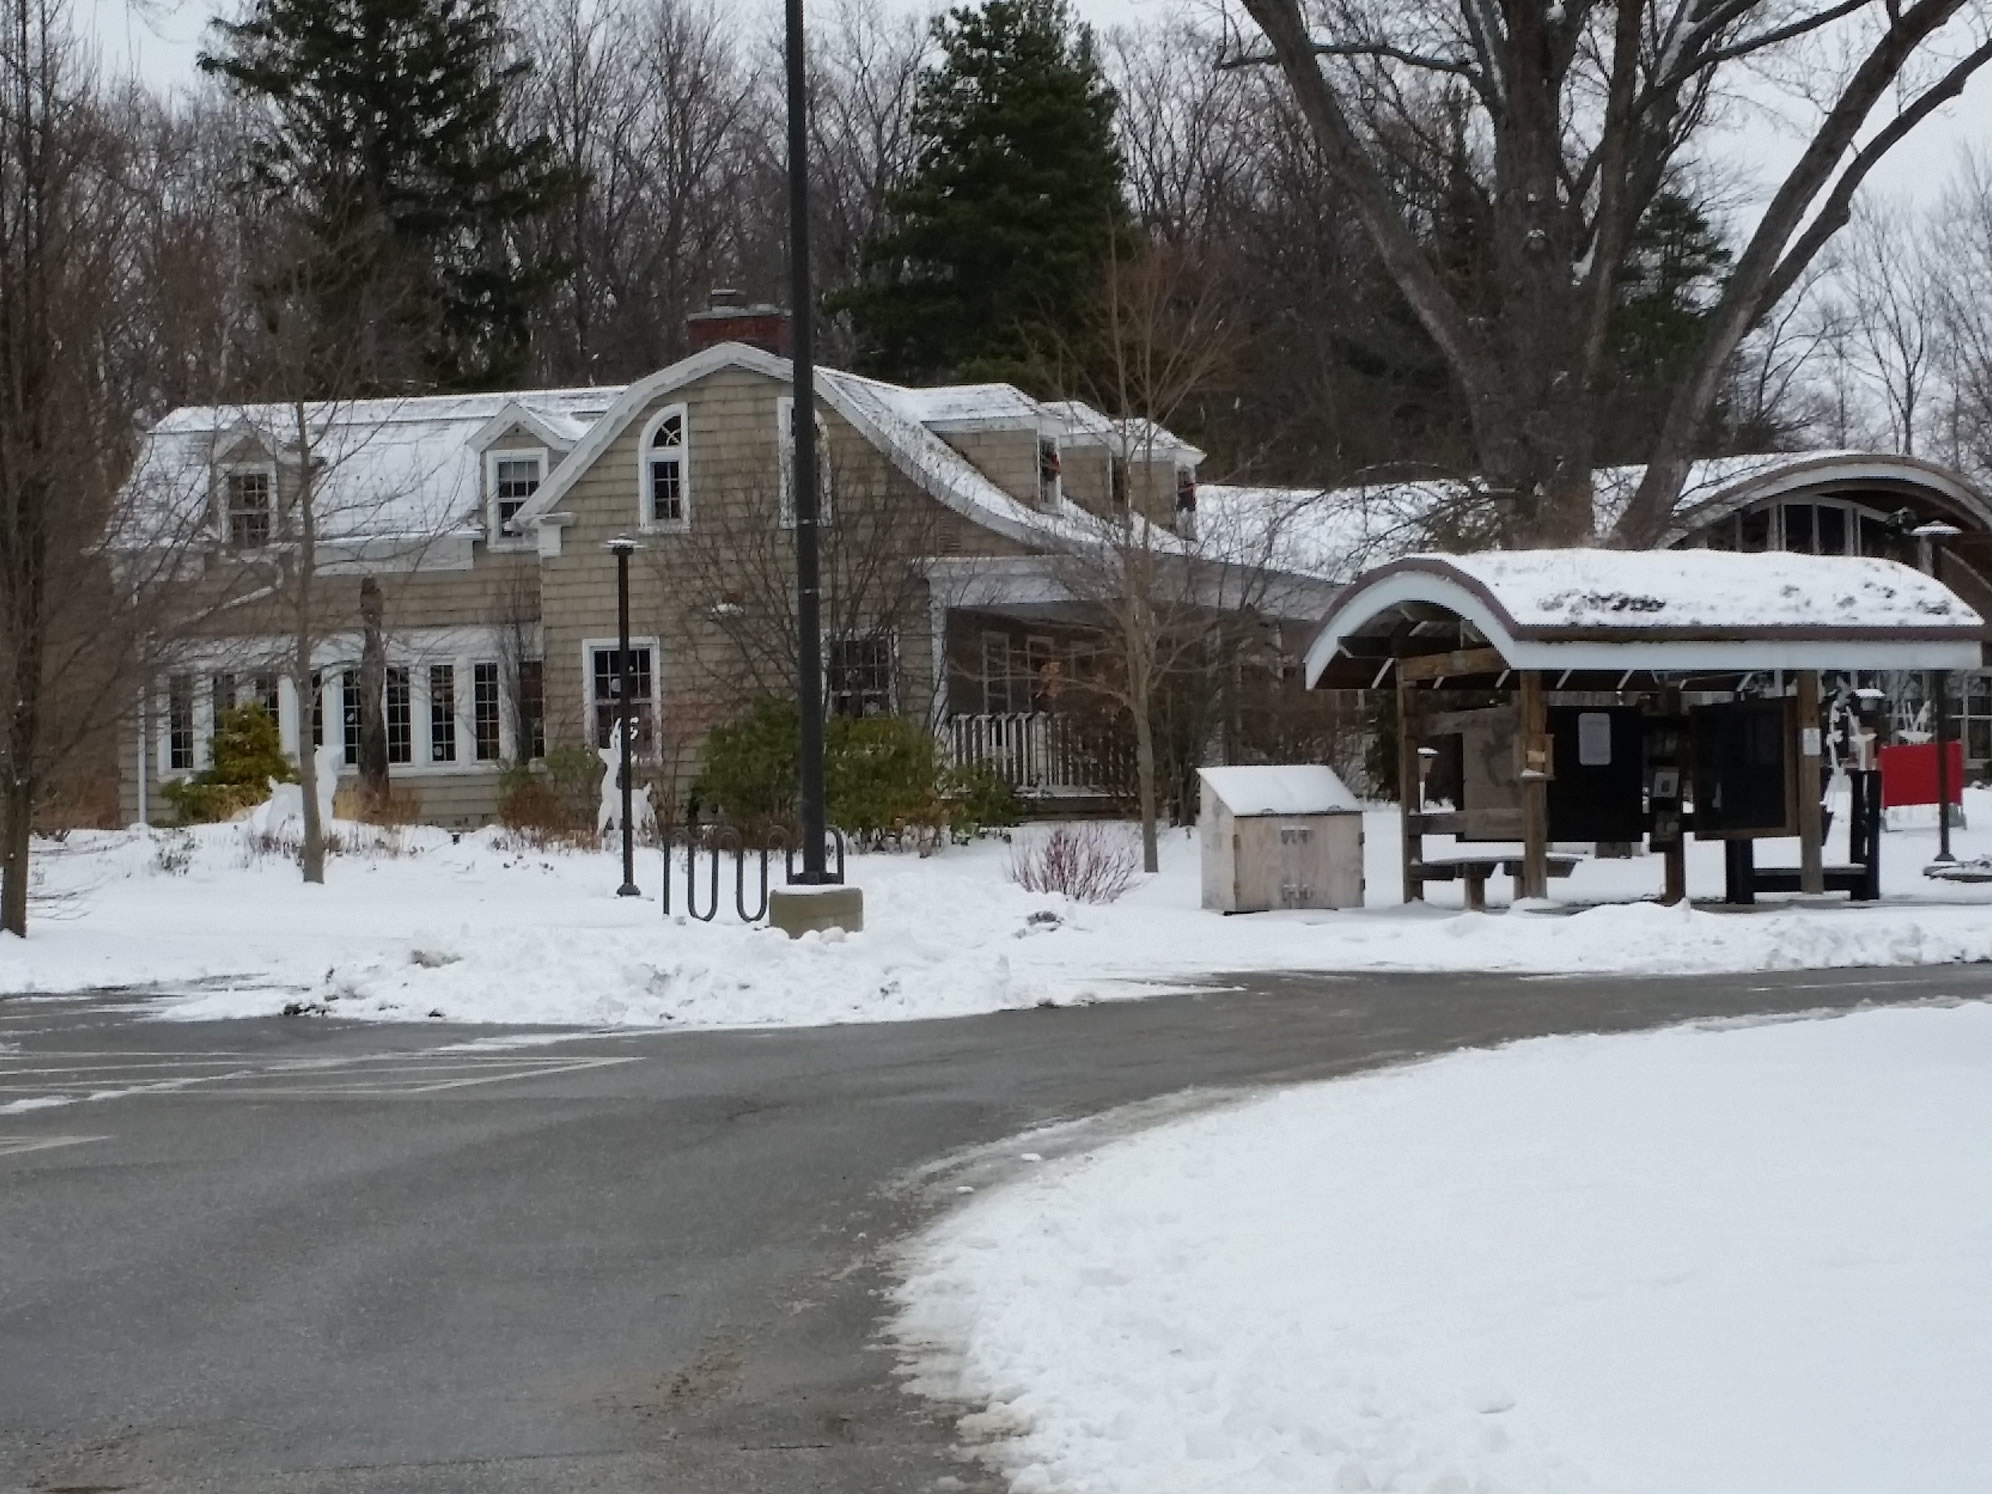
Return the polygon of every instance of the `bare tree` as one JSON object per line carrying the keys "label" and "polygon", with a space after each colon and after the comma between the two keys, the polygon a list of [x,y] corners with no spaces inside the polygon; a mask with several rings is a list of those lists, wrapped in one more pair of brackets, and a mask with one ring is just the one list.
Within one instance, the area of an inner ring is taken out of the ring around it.
{"label": "bare tree", "polygon": [[1937,277],[1942,369],[1947,388],[1944,424],[1948,460],[1980,473],[1992,470],[1992,361],[1992,166],[1983,154],[1967,154],[1933,215],[1929,234],[1944,246]]}
{"label": "bare tree", "polygon": [[68,31],[61,0],[10,0],[0,11],[0,701],[7,702],[0,744],[0,931],[26,936],[33,819],[51,763],[118,712],[117,691],[136,641],[130,616],[106,608],[110,565],[102,546],[112,523],[119,471],[131,447],[106,379],[106,350],[117,341],[123,270],[118,258],[133,197],[126,191],[124,152]]}
{"label": "bare tree", "polygon": [[1891,448],[1913,455],[1935,411],[1942,325],[1938,273],[1930,251],[1929,224],[1904,202],[1864,203],[1836,247],[1830,272],[1838,294],[1837,313],[1845,320],[1853,370],[1881,416],[1880,435]]}
{"label": "bare tree", "polygon": [[1067,544],[1056,562],[1066,586],[1096,619],[1106,666],[1084,688],[1125,713],[1134,738],[1136,793],[1146,871],[1159,869],[1160,768],[1157,737],[1168,689],[1186,682],[1207,693],[1218,686],[1234,662],[1265,639],[1259,612],[1279,585],[1284,516],[1268,513],[1229,527],[1201,524],[1191,489],[1181,488],[1164,428],[1191,397],[1214,380],[1238,344],[1221,296],[1207,286],[1193,289],[1180,256],[1162,249],[1131,265],[1112,261],[1097,315],[1101,325],[1075,345],[1105,348],[1104,359],[1076,356],[1073,348],[1062,349],[1048,377],[1110,419],[1110,460],[1127,475],[1127,496],[1098,510],[1067,509]]}
{"label": "bare tree", "polygon": [[[1699,343],[1676,382],[1641,483],[1616,528],[1625,542],[1650,543],[1667,525],[1733,354],[1754,326],[1785,298],[1850,215],[1856,190],[1878,162],[1992,57],[1978,11],[1961,0],[1666,0],[1656,5],[1604,5],[1595,0],[1426,0],[1388,5],[1365,0],[1243,0],[1264,45],[1230,44],[1230,65],[1276,65],[1388,272],[1439,349],[1466,402],[1479,466],[1511,505],[1510,540],[1580,541],[1592,533],[1593,416],[1605,363],[1607,321],[1637,225],[1678,173],[1715,99],[1741,71],[1796,64],[1811,101],[1804,148],[1771,195],[1706,318]],[[1419,220],[1395,179],[1407,144],[1451,166],[1449,184],[1472,219],[1484,270],[1462,282],[1433,223]]]}

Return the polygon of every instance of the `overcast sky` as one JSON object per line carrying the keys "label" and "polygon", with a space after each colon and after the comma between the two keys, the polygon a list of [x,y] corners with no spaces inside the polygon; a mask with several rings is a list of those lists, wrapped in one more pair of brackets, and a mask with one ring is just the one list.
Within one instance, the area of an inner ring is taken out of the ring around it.
{"label": "overcast sky", "polygon": [[[213,0],[75,0],[79,14],[92,24],[107,71],[136,71],[155,84],[172,85],[190,80],[203,27],[214,8]],[[1963,98],[1926,123],[1871,176],[1872,190],[1893,198],[1933,196],[1951,176],[1962,145],[1992,145],[1992,68],[1979,73]],[[1760,121],[1744,121],[1724,136],[1720,151],[1735,162],[1745,196],[1763,187],[1796,158],[1800,141]],[[1101,27],[1138,20],[1166,18],[1186,0],[1073,0],[1078,13]],[[915,0],[902,0],[910,7],[932,8]],[[761,0],[772,16],[775,0]]]}

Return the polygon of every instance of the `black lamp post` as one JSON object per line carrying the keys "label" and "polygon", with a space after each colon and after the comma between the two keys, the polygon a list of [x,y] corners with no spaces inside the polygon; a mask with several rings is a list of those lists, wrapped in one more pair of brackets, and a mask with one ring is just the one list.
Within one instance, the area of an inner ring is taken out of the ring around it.
{"label": "black lamp post", "polygon": [[[1948,671],[1934,670],[1929,673],[1927,686],[1933,714],[1933,737],[1936,753],[1936,782],[1939,843],[1935,861],[1950,862],[1955,859],[1951,851],[1948,803],[1950,788],[1948,758]],[[1942,544],[1962,531],[1957,527],[1941,520],[1918,525],[1910,532],[1919,541],[1922,569],[1937,580]]]}
{"label": "black lamp post", "polygon": [[606,542],[606,547],[616,555],[618,591],[618,676],[617,683],[620,748],[620,817],[623,881],[616,894],[624,898],[642,895],[634,880],[634,868],[632,739],[634,728],[632,705],[632,666],[630,633],[629,568],[631,554],[642,546],[626,534]]}
{"label": "black lamp post", "polygon": [[799,798],[802,863],[800,882],[824,884],[826,822],[824,768],[823,694],[820,613],[818,456],[815,437],[812,275],[809,250],[807,87],[803,0],[786,0],[787,131],[792,320],[792,483],[797,567],[798,699],[800,718],[800,767]]}

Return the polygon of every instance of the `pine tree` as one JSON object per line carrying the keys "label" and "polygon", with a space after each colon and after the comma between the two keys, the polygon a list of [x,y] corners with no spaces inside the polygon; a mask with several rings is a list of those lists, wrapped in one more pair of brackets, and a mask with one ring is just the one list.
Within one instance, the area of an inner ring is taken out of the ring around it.
{"label": "pine tree", "polygon": [[199,59],[202,70],[219,75],[262,115],[248,163],[259,201],[295,226],[300,243],[266,293],[304,301],[315,332],[349,369],[362,364],[376,387],[489,388],[515,379],[525,365],[533,308],[565,267],[528,258],[522,247],[534,224],[559,210],[576,187],[544,136],[516,141],[506,131],[513,94],[531,64],[508,54],[508,37],[497,0],[257,0],[243,21],[215,23],[228,45]]}
{"label": "pine tree", "polygon": [[1118,98],[1104,76],[1089,27],[1075,23],[1064,0],[988,0],[980,9],[958,8],[933,23],[943,59],[921,77],[913,123],[921,147],[912,176],[887,199],[888,229],[866,249],[866,283],[831,303],[851,312],[861,365],[883,376],[907,380],[971,377],[1026,377],[1035,351],[1069,350],[1129,220],[1122,192],[1124,161],[1113,130]]}

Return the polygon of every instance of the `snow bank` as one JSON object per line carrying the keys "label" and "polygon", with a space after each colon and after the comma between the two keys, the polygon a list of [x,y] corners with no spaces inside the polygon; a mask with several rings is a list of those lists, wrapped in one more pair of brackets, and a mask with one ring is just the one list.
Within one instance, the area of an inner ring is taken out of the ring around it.
{"label": "snow bank", "polygon": [[[1370,908],[1226,918],[1201,910],[1196,840],[1181,830],[1164,836],[1163,870],[1108,907],[1023,892],[1006,879],[1011,849],[998,841],[948,849],[930,859],[884,854],[853,858],[850,876],[867,894],[867,930],[845,938],[793,942],[730,917],[708,925],[661,915],[656,852],[639,857],[640,899],[617,899],[620,865],[613,853],[522,851],[500,835],[341,828],[358,852],[332,858],[326,887],[301,886],[294,866],[239,824],[179,832],[76,835],[41,855],[44,893],[29,942],[0,939],[0,994],[147,985],[186,993],[154,1010],[190,1017],[259,1015],[295,1006],[366,1018],[565,1025],[751,1026],[907,1019],[1140,996],[1216,973],[1262,970],[1685,973],[1992,960],[1992,887],[1926,882],[1933,829],[1885,837],[1885,887],[1897,901],[1851,908],[1842,900],[1721,913],[1632,901],[1657,889],[1658,860],[1587,861],[1537,910],[1463,913],[1457,887],[1433,889],[1432,905],[1397,906],[1397,816],[1371,810],[1365,831]],[[1721,887],[1720,846],[1692,847],[1690,888],[1708,894]],[[1957,836],[1962,855],[1992,849],[1992,835],[1980,827]],[[1971,793],[1973,826],[1992,826],[1992,795]]]}
{"label": "snow bank", "polygon": [[1012,1472],[1015,1490],[1111,1494],[1469,1494],[1848,1494],[1980,1487],[1992,1452],[1992,1307],[1982,1277],[1992,1246],[1992,1182],[1979,1139],[1992,1130],[1992,1007],[1879,1011],[1840,1019],[1608,1038],[1551,1039],[1278,1094],[1033,1169],[941,1222],[916,1247],[897,1325],[920,1391],[982,1407],[963,1422]]}

